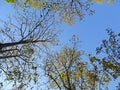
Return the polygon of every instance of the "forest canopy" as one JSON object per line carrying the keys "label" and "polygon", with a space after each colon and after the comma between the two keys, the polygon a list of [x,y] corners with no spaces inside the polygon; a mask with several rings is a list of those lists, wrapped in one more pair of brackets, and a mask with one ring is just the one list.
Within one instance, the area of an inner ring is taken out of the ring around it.
{"label": "forest canopy", "polygon": [[[88,29],[93,29],[91,24],[94,24],[95,31],[97,32],[96,35],[92,30],[84,31],[84,35],[81,30],[85,26],[78,26],[84,22],[86,27],[89,27],[87,20],[91,20],[85,17],[93,18],[97,12],[93,5],[99,5],[99,7],[104,7],[104,3],[108,3],[111,8],[115,1],[116,0],[4,0],[6,5],[10,6],[15,11],[12,16],[6,17],[7,19],[0,18],[0,81],[0,90],[6,90],[6,83],[10,83],[11,86],[17,90],[45,90],[43,89],[50,90],[98,90],[102,90],[109,89],[110,83],[114,80],[119,80],[120,76],[120,33],[118,30],[117,32],[110,28],[103,28],[106,32],[106,37],[97,44],[93,39],[94,43],[92,44],[96,50],[93,50],[94,54],[88,51],[92,46],[89,45],[92,41],[90,37],[98,35],[98,32],[102,37],[105,32],[96,30],[98,23],[103,27],[99,22],[95,23],[93,19],[90,25],[92,27]],[[65,38],[72,34],[72,30],[64,34],[64,30],[60,30],[62,25],[66,30],[66,23],[69,24],[70,29],[74,25],[78,25],[77,27],[74,27],[75,34],[78,34],[72,36],[71,39],[67,40],[64,43]],[[84,47],[84,41],[82,42],[80,41],[82,34],[91,42],[87,42],[89,49],[81,50],[81,42]],[[117,85],[116,84],[116,89],[120,90],[120,82],[116,81]],[[76,31],[79,27],[81,31]],[[103,19],[102,23],[106,21]],[[65,34],[62,36],[60,35]],[[96,37],[99,38],[99,36]]]}

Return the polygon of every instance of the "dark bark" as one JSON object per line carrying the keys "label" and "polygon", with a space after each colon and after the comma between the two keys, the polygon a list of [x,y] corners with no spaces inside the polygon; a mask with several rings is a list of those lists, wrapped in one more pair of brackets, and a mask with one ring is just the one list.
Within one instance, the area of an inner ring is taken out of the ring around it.
{"label": "dark bark", "polygon": [[0,43],[0,51],[3,47],[4,48],[17,45],[24,44],[33,43],[42,42],[46,42],[48,40],[37,40],[33,41],[29,40],[26,40],[17,42],[7,43],[3,43],[5,44]]}

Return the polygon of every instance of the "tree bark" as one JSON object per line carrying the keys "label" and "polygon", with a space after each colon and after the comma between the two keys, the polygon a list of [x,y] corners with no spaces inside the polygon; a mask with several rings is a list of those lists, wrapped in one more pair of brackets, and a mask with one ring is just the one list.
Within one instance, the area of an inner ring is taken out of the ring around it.
{"label": "tree bark", "polygon": [[17,45],[24,44],[33,43],[42,42],[46,42],[48,40],[37,40],[33,41],[29,40],[23,40],[25,41],[21,41],[9,43],[3,43],[5,44],[0,43],[0,51],[3,47],[4,48]]}

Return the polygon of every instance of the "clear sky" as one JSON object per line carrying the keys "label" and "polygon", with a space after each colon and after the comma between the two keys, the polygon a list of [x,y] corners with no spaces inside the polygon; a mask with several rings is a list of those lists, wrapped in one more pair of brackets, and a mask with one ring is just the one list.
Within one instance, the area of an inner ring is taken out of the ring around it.
{"label": "clear sky", "polygon": [[[66,24],[62,24],[60,28],[61,30],[62,28],[63,32],[60,37],[60,41],[63,43],[69,42],[68,41],[72,36],[73,35],[77,35],[79,38],[81,42],[81,44],[80,49],[85,50],[86,53],[90,53],[95,54],[95,48],[100,45],[102,40],[105,39],[106,39],[107,35],[106,30],[108,28],[112,28],[115,33],[120,32],[120,10],[119,12],[120,6],[120,2],[119,2],[116,0],[117,2],[115,4],[111,5],[106,4],[106,3],[102,5],[98,5],[98,4],[93,5],[93,9],[95,10],[95,14],[91,16],[85,16],[85,17],[84,21],[80,22],[76,22],[75,24],[71,26]],[[9,5],[3,2],[0,2],[0,19],[6,19],[7,16],[13,12]],[[115,90],[116,83],[112,82],[111,82],[109,90]],[[120,80],[119,78],[118,80]]]}

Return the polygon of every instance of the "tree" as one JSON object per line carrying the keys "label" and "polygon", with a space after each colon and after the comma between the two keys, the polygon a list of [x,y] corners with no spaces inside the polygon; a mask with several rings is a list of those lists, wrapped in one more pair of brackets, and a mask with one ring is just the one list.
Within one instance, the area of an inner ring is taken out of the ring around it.
{"label": "tree", "polygon": [[103,40],[101,45],[99,46],[101,47],[96,48],[96,53],[99,54],[103,53],[105,57],[103,57],[102,61],[103,63],[103,67],[107,70],[108,68],[110,72],[112,69],[112,72],[110,74],[116,78],[119,76],[120,76],[120,40],[119,36],[120,38],[119,34],[115,34],[111,29],[107,29],[107,32],[109,36],[108,40]]}
{"label": "tree", "polygon": [[[90,14],[90,15],[94,13],[94,11],[90,8],[92,4],[91,1],[93,1],[99,3],[103,3],[103,0],[58,0],[6,0],[6,1],[15,5],[16,6],[17,5],[23,8],[23,12],[25,9],[25,13],[20,14],[19,18],[15,18],[17,21],[10,22],[13,18],[8,22],[2,21],[3,25],[3,26],[0,31],[1,36],[0,51],[0,62],[1,76],[4,72],[5,76],[5,80],[12,81],[17,85],[18,84],[19,84],[18,88],[21,89],[26,85],[26,86],[31,83],[28,82],[34,81],[34,83],[37,83],[39,75],[39,64],[37,61],[43,49],[43,46],[46,47],[48,43],[53,43],[56,39],[56,34],[53,29],[54,22],[55,23],[53,19],[56,19],[56,14],[59,18],[57,16],[57,19],[61,19],[65,22],[71,24],[73,24],[75,19],[78,18],[82,20],[86,14]],[[63,88],[68,90],[83,89],[81,90],[87,89],[91,89],[93,90],[98,87],[98,85],[104,84],[109,82],[110,80],[110,75],[111,75],[115,78],[119,76],[120,71],[119,67],[120,69],[119,61],[117,61],[117,57],[119,60],[119,42],[117,41],[118,45],[114,39],[114,35],[110,34],[114,42],[110,42],[106,41],[104,42],[101,50],[105,47],[105,52],[106,52],[108,48],[109,53],[110,54],[106,53],[107,57],[102,58],[102,60],[95,57],[89,56],[92,68],[88,68],[88,63],[86,62],[81,61],[80,56],[81,58],[81,52],[76,49],[75,43],[74,42],[73,48],[69,47],[65,47],[59,52],[52,55],[48,54],[47,52],[48,58],[47,56],[48,60],[46,60],[44,68],[46,74],[50,79],[50,83],[52,87],[58,87],[59,89],[63,89]],[[26,12],[27,9],[32,9],[28,7],[32,7],[39,10],[37,11],[39,12]],[[108,3],[112,2],[112,0],[106,0]],[[107,49],[104,45],[107,42]],[[36,53],[40,53],[37,56]],[[1,87],[3,83],[0,83]],[[99,52],[99,50],[96,51]],[[42,54],[44,57],[43,53]],[[101,68],[98,67],[103,67]]]}
{"label": "tree", "polygon": [[[1,27],[0,32],[0,38],[1,36],[0,43],[0,65],[1,75],[4,74],[5,80],[12,81],[14,81],[14,84],[18,85],[18,81],[20,83],[19,88],[20,89],[24,86],[29,82],[33,80],[35,84],[37,81],[37,77],[39,76],[37,70],[37,69],[39,66],[39,64],[37,60],[40,56],[41,53],[45,46],[55,43],[57,34],[54,29],[55,29],[54,22],[55,24],[55,22],[51,15],[48,14],[49,11],[45,10],[43,11],[38,12],[32,11],[27,11],[20,13],[19,14],[17,17],[9,18],[9,21],[3,21],[1,20],[3,27]],[[48,21],[50,22],[47,22]]]}
{"label": "tree", "polygon": [[[1,19],[2,24],[1,33],[0,33],[2,38],[1,41],[3,43],[0,43],[0,59],[1,59],[0,63],[1,67],[0,68],[2,72],[0,73],[3,74],[4,72],[5,76],[5,80],[12,81],[14,81],[15,84],[17,84],[17,82],[20,82],[19,88],[22,88],[25,84],[26,83],[31,81],[32,80],[36,83],[37,81],[38,73],[36,73],[38,64],[36,64],[36,57],[39,57],[40,53],[38,56],[34,54],[39,53],[36,51],[36,47],[38,51],[42,49],[42,45],[46,47],[46,43],[50,43],[54,42],[56,38],[56,34],[53,29],[54,29],[53,26],[55,23],[55,19],[56,14],[61,17],[64,22],[71,24],[73,24],[76,16],[82,19],[84,15],[84,11],[86,11],[88,13],[93,13],[93,11],[91,11],[89,7],[90,5],[86,0],[85,3],[82,1],[76,1],[72,0],[67,2],[63,1],[58,2],[58,1],[53,0],[49,1],[44,0],[40,2],[41,1],[36,0],[36,2],[32,0],[4,0],[15,6],[23,6],[22,12],[22,14],[20,10],[17,12],[20,12],[20,15],[14,19],[12,18],[8,21],[2,21]],[[33,9],[29,8],[29,6],[34,8],[39,9],[39,10],[35,12]],[[30,12],[26,10],[31,9],[31,12]],[[27,77],[27,81],[26,79]]]}
{"label": "tree", "polygon": [[77,42],[75,37],[73,37],[72,45],[70,48],[68,45],[62,48],[63,49],[58,52],[53,53],[55,54],[48,54],[47,60],[46,60],[44,65],[45,75],[49,78],[49,82],[52,89],[53,88],[61,90],[87,90],[92,89],[90,90],[95,90],[99,88],[100,90],[99,84],[102,84],[103,86],[110,81],[109,76],[103,76],[101,71],[99,70],[98,66],[92,63],[91,65],[89,62],[84,62],[84,60],[81,60],[81,56],[83,55],[82,51],[79,51],[77,47],[78,40]]}
{"label": "tree", "polygon": [[[99,45],[101,46],[96,48],[96,53],[98,56],[90,56],[90,60],[92,64],[93,62],[93,64],[98,66],[99,70],[100,72],[101,70],[101,74],[103,77],[100,78],[103,79],[104,79],[104,76],[106,76],[108,77],[108,81],[113,79],[117,79],[120,75],[120,40],[119,36],[120,38],[119,34],[116,34],[110,29],[105,30],[107,31],[109,37],[108,38],[108,39],[103,40],[101,45]],[[101,58],[96,58],[99,56],[99,54]],[[102,54],[102,58],[101,56]],[[119,86],[118,87],[119,89]]]}
{"label": "tree", "polygon": [[62,0],[48,0],[50,1],[46,0],[5,0],[6,2],[14,4],[15,7],[21,7],[25,9],[26,8],[27,8],[31,7],[36,9],[37,10],[44,9],[42,8],[48,9],[52,12],[49,13],[52,13],[57,14],[60,18],[60,20],[64,21],[66,23],[70,24],[70,25],[75,23],[76,18],[80,20],[83,20],[86,14],[87,15],[92,15],[94,14],[94,10],[92,9],[91,8],[92,4],[95,2],[99,4],[101,4],[105,1],[110,4],[113,4],[114,2],[114,0],[64,0],[66,1]]}

